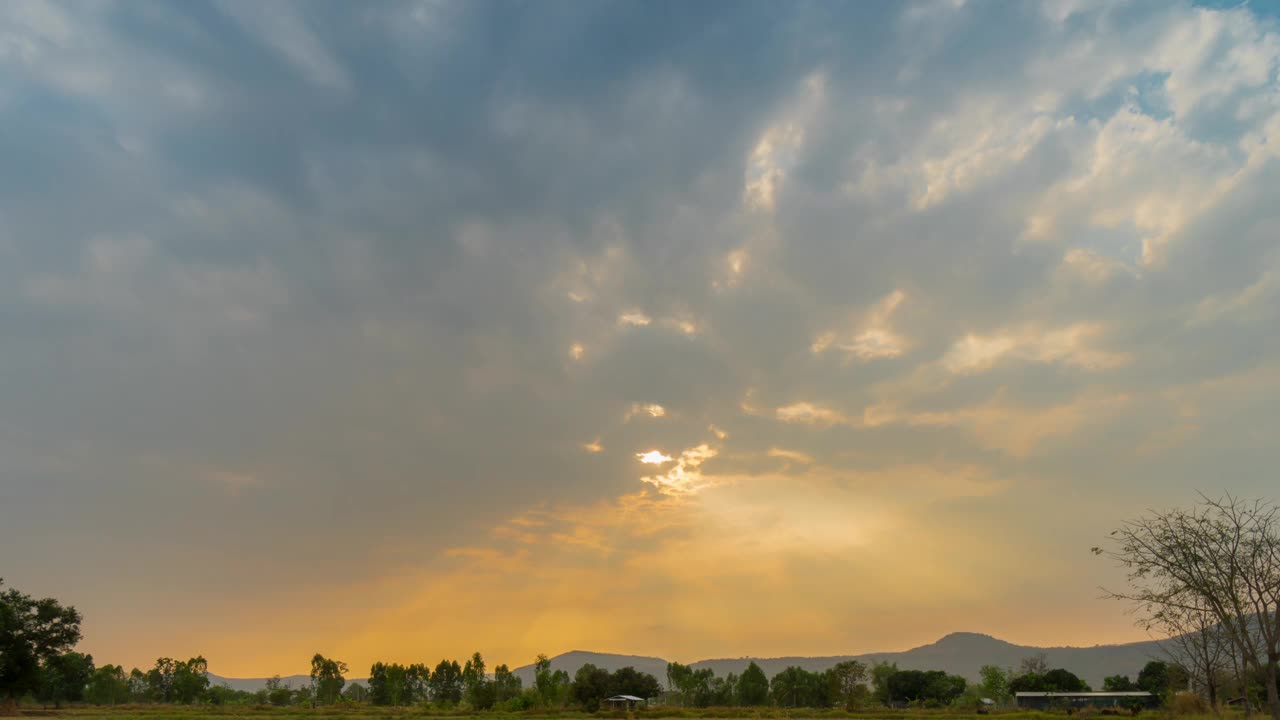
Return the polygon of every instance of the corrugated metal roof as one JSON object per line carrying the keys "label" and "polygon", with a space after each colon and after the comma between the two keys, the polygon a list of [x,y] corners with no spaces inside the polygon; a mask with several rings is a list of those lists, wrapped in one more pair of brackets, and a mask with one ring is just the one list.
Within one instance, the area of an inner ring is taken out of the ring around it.
{"label": "corrugated metal roof", "polygon": [[608,698],[607,701],[624,701],[643,702],[644,698],[639,697],[631,695],[619,695]]}
{"label": "corrugated metal roof", "polygon": [[1080,697],[1084,698],[1093,697],[1150,697],[1151,693],[1143,691],[1119,691],[1115,692],[1019,692],[1015,693],[1015,697]]}

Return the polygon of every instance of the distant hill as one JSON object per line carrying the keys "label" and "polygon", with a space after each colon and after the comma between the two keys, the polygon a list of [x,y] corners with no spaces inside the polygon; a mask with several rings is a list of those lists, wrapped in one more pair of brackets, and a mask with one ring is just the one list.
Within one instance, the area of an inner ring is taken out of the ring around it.
{"label": "distant hill", "polygon": [[[552,670],[564,670],[572,677],[581,666],[591,664],[610,671],[629,666],[639,671],[648,673],[659,679],[664,686],[668,661],[657,657],[638,656],[602,653],[575,650],[550,658]],[[521,679],[525,687],[531,687],[534,681],[534,668],[532,664],[513,669],[513,673]]]}
{"label": "distant hill", "polygon": [[[206,676],[210,679],[210,684],[215,686],[225,684],[235,690],[242,691],[255,692],[265,688],[268,678],[227,678],[210,673]],[[281,676],[282,683],[286,686],[295,689],[310,685],[310,677],[306,675]],[[357,682],[367,685],[367,680],[363,678],[347,678],[347,683]]]}
{"label": "distant hill", "polygon": [[[896,662],[900,669],[940,669],[976,681],[981,666],[990,664],[1016,668],[1023,658],[1043,653],[1050,668],[1063,667],[1076,674],[1095,688],[1100,688],[1104,677],[1119,674],[1134,677],[1147,661],[1162,657],[1156,641],[1088,647],[1040,647],[1016,645],[984,634],[961,632],[948,635],[933,643],[904,651],[818,657],[801,657],[709,659],[692,663],[695,669],[710,667],[718,677],[732,672],[740,674],[753,659],[770,678],[787,667],[794,665],[813,671],[824,670],[844,660],[856,659],[865,662]],[[582,666],[589,663],[610,671],[629,666],[653,675],[665,684],[667,660],[661,658],[603,653],[575,650],[551,658],[552,670],[564,670],[571,676]],[[265,687],[267,678],[227,678],[210,674],[211,684],[226,684],[236,690],[255,691]],[[535,677],[532,664],[514,669],[526,687],[531,686]],[[282,677],[286,685],[296,688],[309,684],[309,677],[305,675]],[[348,682],[368,683],[364,678],[352,678]]]}
{"label": "distant hill", "polygon": [[[1016,668],[1022,659],[1043,653],[1050,668],[1063,667],[1078,675],[1092,686],[1099,689],[1105,676],[1120,674],[1134,677],[1147,661],[1161,658],[1160,646],[1154,641],[1087,647],[1040,647],[1015,645],[988,635],[975,633],[952,633],[933,643],[904,651],[841,656],[714,659],[703,660],[692,664],[695,669],[710,667],[718,677],[732,672],[740,674],[753,660],[771,677],[792,664],[813,671],[824,670],[844,660],[856,659],[865,662],[896,662],[900,669],[940,669],[976,681],[981,666],[990,664]],[[565,670],[572,676],[581,665],[589,663],[611,671],[627,666],[652,674],[665,684],[666,660],[650,657],[595,653],[576,650],[551,658],[552,668]],[[533,665],[518,667],[515,672],[528,687],[533,682]]]}

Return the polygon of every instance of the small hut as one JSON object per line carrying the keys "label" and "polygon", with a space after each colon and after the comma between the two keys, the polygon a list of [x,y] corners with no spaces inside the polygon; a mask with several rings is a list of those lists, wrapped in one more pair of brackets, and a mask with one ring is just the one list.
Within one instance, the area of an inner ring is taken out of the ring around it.
{"label": "small hut", "polygon": [[604,701],[607,707],[614,710],[633,710],[646,704],[646,699],[631,695],[617,695],[608,698]]}

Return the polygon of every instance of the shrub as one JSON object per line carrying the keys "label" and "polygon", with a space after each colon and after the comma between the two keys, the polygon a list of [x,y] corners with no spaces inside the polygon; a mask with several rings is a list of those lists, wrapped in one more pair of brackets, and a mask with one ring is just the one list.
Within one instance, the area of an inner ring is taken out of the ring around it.
{"label": "shrub", "polygon": [[1210,713],[1211,709],[1206,701],[1198,694],[1188,691],[1183,691],[1175,694],[1170,701],[1169,706],[1170,711],[1176,716],[1191,715],[1205,715]]}

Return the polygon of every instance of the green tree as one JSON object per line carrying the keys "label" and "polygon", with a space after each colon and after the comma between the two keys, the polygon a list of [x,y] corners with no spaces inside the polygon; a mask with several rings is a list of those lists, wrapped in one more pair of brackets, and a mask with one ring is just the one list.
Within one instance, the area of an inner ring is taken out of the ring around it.
{"label": "green tree", "polygon": [[345,685],[345,674],[348,670],[348,666],[343,662],[327,658],[316,652],[311,661],[310,678],[314,697],[317,703],[323,705],[331,705],[337,703],[341,696],[342,689]]}
{"label": "green tree", "polygon": [[506,664],[496,666],[494,675],[495,699],[496,703],[504,703],[521,695],[522,689],[522,680],[512,672]]}
{"label": "green tree", "polygon": [[1161,661],[1153,660],[1147,663],[1139,673],[1136,683],[1138,689],[1149,692],[1159,697],[1164,698],[1174,692],[1186,689],[1187,683],[1187,674],[1181,667]]}
{"label": "green tree", "polygon": [[1126,675],[1115,675],[1104,678],[1102,689],[1105,692],[1126,692],[1138,690],[1140,688]]}
{"label": "green tree", "polygon": [[206,692],[206,696],[210,705],[217,706],[225,706],[244,703],[243,696],[253,697],[252,693],[242,693],[233,689],[226,683],[210,686]]}
{"label": "green tree", "polygon": [[889,681],[898,671],[896,663],[874,662],[870,670],[874,698],[882,704],[887,705],[891,704],[892,700],[889,685]]}
{"label": "green tree", "polygon": [[600,701],[610,696],[611,686],[611,677],[609,672],[589,663],[580,667],[575,674],[570,690],[570,696],[574,702],[588,712],[595,712],[599,707]]}
{"label": "green tree", "polygon": [[96,669],[90,679],[86,693],[86,701],[96,705],[115,705],[129,702],[129,689],[128,678],[122,666],[108,664]]}
{"label": "green tree", "polygon": [[996,702],[1000,702],[1008,699],[1009,695],[1010,672],[995,665],[983,665],[979,672],[980,680],[979,691],[982,697],[988,698]]}
{"label": "green tree", "polygon": [[63,702],[81,702],[84,698],[85,690],[94,672],[93,656],[75,652],[67,652],[47,659],[42,668],[40,686],[36,698],[46,704],[52,703],[56,708],[61,708]]}
{"label": "green tree", "polygon": [[541,707],[548,707],[552,706],[556,692],[550,660],[545,654],[538,654],[534,665],[535,673],[534,687]]}
{"label": "green tree", "polygon": [[1012,694],[1023,692],[1045,692],[1044,687],[1044,680],[1042,675],[1035,673],[1022,673],[1011,678],[1009,685],[1009,689]]}
{"label": "green tree", "polygon": [[819,708],[829,706],[831,697],[829,678],[822,673],[813,673],[797,666],[790,666],[777,674],[770,680],[770,690],[774,703],[782,707],[810,707]]}
{"label": "green tree", "polygon": [[684,678],[684,683],[681,688],[681,693],[687,703],[700,708],[708,707],[714,702],[715,696],[714,682],[716,678],[711,668],[702,668],[695,670],[691,670]]}
{"label": "green tree", "polygon": [[709,683],[709,695],[708,702],[709,706],[725,707],[734,705],[737,697],[737,689],[740,679],[735,673],[730,672],[724,678],[712,677]]}
{"label": "green tree", "polygon": [[431,672],[423,665],[412,665],[407,668],[399,664],[386,664],[378,662],[371,667],[369,679],[369,699],[372,704],[382,706],[393,706],[408,705],[425,698],[425,688]]}
{"label": "green tree", "polygon": [[847,710],[852,710],[864,704],[869,694],[866,683],[868,675],[868,668],[864,663],[854,660],[839,662],[830,670],[837,698]]}
{"label": "green tree", "polygon": [[194,704],[203,698],[209,686],[207,660],[202,656],[197,656],[177,665],[172,685],[175,701],[181,704]]}
{"label": "green tree", "polygon": [[432,673],[429,667],[424,663],[415,663],[405,667],[393,666],[393,678],[400,690],[395,705],[410,705],[429,701],[430,697],[429,685]]}
{"label": "green tree", "polygon": [[285,685],[279,675],[276,675],[266,681],[266,687],[267,701],[271,704],[277,706],[286,706],[291,704],[294,694],[291,688]]}
{"label": "green tree", "polygon": [[431,674],[429,685],[432,701],[442,705],[455,705],[461,701],[463,696],[462,668],[456,661],[441,660]]}
{"label": "green tree", "polygon": [[353,682],[348,684],[342,693],[342,697],[349,702],[358,703],[362,704],[369,701],[369,689],[364,685],[357,682]]}
{"label": "green tree", "polygon": [[1046,692],[1087,692],[1090,688],[1085,682],[1073,673],[1063,668],[1058,668],[1047,671],[1043,676],[1043,685]]}
{"label": "green tree", "polygon": [[146,676],[141,670],[135,667],[130,672],[128,680],[130,702],[138,703],[149,701],[149,688]]}
{"label": "green tree", "polygon": [[737,700],[740,705],[750,707],[765,705],[769,700],[769,681],[763,670],[752,660],[739,679],[737,689]]}
{"label": "green tree", "polygon": [[558,669],[551,674],[552,700],[552,705],[556,707],[562,707],[567,704],[572,681],[566,670]]}
{"label": "green tree", "polygon": [[486,665],[481,653],[477,651],[465,664],[462,673],[465,697],[470,707],[478,709],[490,709],[496,700],[495,689],[486,674]]}
{"label": "green tree", "polygon": [[173,686],[175,677],[177,673],[178,661],[171,658],[163,657],[157,660],[153,668],[146,673],[147,695],[151,702],[168,704],[174,702],[175,694]]}
{"label": "green tree", "polygon": [[209,685],[207,674],[207,662],[201,655],[184,662],[165,657],[157,659],[155,666],[145,674],[147,694],[151,702],[164,703],[193,704],[202,698]]}
{"label": "green tree", "polygon": [[653,675],[638,671],[633,667],[627,666],[614,671],[611,676],[608,696],[620,694],[630,695],[647,699],[658,697],[661,693],[661,687],[658,681]]}
{"label": "green tree", "polygon": [[888,682],[890,700],[894,702],[904,702],[929,706],[945,706],[961,696],[966,687],[966,681],[960,676],[949,675],[942,671],[899,670],[889,677]]}
{"label": "green tree", "polygon": [[676,662],[669,662],[666,671],[668,691],[679,694],[681,705],[687,704],[687,700],[684,696],[684,688],[688,683],[693,671],[689,666]]}
{"label": "green tree", "polygon": [[53,598],[37,599],[11,588],[6,591],[0,578],[0,706],[16,706],[21,696],[38,690],[41,682],[41,666],[50,659],[69,651],[81,638],[80,626],[81,616],[74,607],[62,605]]}

